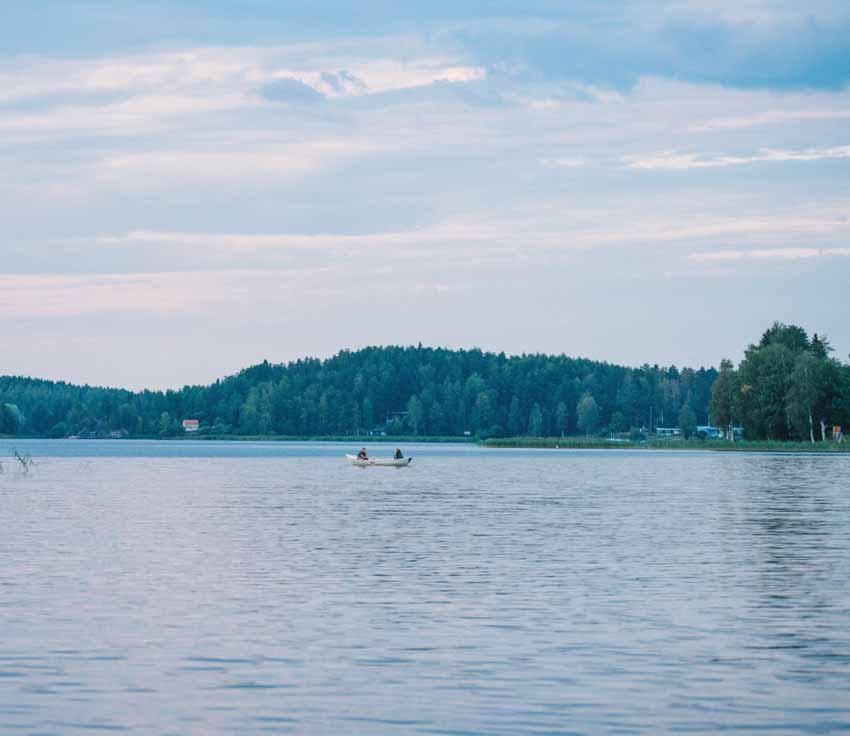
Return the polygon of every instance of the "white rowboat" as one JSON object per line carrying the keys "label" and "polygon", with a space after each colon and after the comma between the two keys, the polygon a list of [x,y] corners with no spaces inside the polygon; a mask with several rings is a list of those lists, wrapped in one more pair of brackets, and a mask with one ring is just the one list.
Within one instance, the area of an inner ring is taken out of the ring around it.
{"label": "white rowboat", "polygon": [[407,467],[412,461],[412,457],[397,459],[380,459],[382,458],[363,460],[354,455],[345,454],[351,465],[359,467],[368,467],[372,466],[385,467]]}

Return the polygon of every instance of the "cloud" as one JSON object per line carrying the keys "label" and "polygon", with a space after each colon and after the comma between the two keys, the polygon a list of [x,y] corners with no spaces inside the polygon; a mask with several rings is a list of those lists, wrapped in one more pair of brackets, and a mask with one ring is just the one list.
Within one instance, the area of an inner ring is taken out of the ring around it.
{"label": "cloud", "polygon": [[794,247],[790,248],[745,250],[726,250],[695,253],[689,256],[690,260],[698,262],[723,262],[749,260],[780,260],[784,261],[836,256],[850,256],[850,248],[845,247],[835,248],[806,248]]}
{"label": "cloud", "polygon": [[336,95],[358,94],[366,92],[368,88],[366,84],[360,79],[347,70],[343,69],[335,73],[325,71],[321,73],[320,78],[323,83]]}
{"label": "cloud", "polygon": [[585,159],[577,157],[562,157],[560,158],[545,158],[540,161],[541,165],[549,167],[572,168],[577,168],[585,166],[587,162]]}
{"label": "cloud", "polygon": [[[850,262],[836,253],[850,244],[850,211],[842,184],[848,159],[850,102],[840,50],[850,6],[785,0],[636,0],[626,3],[481,0],[399,4],[387,15],[384,0],[345,5],[250,0],[246,3],[124,2],[119,15],[129,21],[154,6],[181,29],[158,22],[128,44],[93,37],[104,32],[92,9],[104,3],[50,1],[61,18],[66,4],[89,20],[62,31],[80,42],[82,25],[91,28],[76,54],[54,36],[19,32],[14,23],[0,27],[0,45],[14,33],[37,52],[31,55],[0,54],[0,168],[0,218],[2,222],[0,314],[52,314],[20,337],[25,349],[51,329],[80,339],[93,324],[102,324],[101,343],[135,334],[137,325],[157,323],[142,355],[115,354],[130,375],[159,370],[155,357],[161,339],[178,342],[189,333],[206,346],[205,371],[225,341],[233,362],[267,348],[269,334],[281,334],[297,355],[312,349],[315,334],[334,350],[351,338],[338,316],[356,305],[394,315],[406,335],[423,329],[436,340],[479,341],[483,324],[497,324],[487,338],[537,350],[546,342],[560,351],[577,324],[562,300],[601,295],[586,326],[590,343],[653,293],[680,334],[698,335],[668,305],[726,288],[719,278],[737,267],[754,277],[758,264],[772,264],[771,289],[736,300],[739,312],[794,318],[817,303],[811,293],[839,293]],[[226,316],[244,345],[208,337],[180,322],[184,313],[213,330]],[[416,323],[406,310],[447,286],[435,304],[452,304],[439,316],[429,306]],[[553,322],[510,316],[517,303],[562,316]],[[634,355],[668,349],[661,338],[643,335]],[[683,355],[704,355],[705,339],[675,343]],[[297,337],[268,327],[272,318],[299,324]],[[628,324],[607,355],[621,359],[630,331]],[[67,356],[31,360],[61,372]],[[325,309],[328,321],[313,323],[315,312]],[[81,314],[67,330],[64,314]],[[7,3],[10,15],[27,3]]]}
{"label": "cloud", "polygon": [[[491,69],[513,67],[530,77],[576,80],[630,90],[643,75],[746,89],[842,89],[850,79],[850,9],[840,0],[803,3],[784,0],[751,0],[732,3],[721,0],[635,0],[631,2],[555,2],[551,0],[395,3],[389,13],[386,0],[315,0],[309,3],[284,3],[256,0],[247,4],[123,2],[121,12],[105,12],[99,3],[71,3],[47,0],[52,22],[45,28],[43,2],[9,3],[0,30],[0,46],[12,53],[44,53],[46,48],[64,56],[114,53],[116,49],[180,43],[196,46],[245,46],[262,37],[268,45],[284,37],[306,46],[319,40],[340,43],[355,38],[380,38],[399,33],[432,39],[443,48],[460,49],[469,62]],[[313,87],[311,80],[294,75]]]}
{"label": "cloud", "polygon": [[313,87],[299,79],[291,77],[280,77],[258,89],[258,94],[265,99],[274,102],[307,105],[317,104],[325,101],[325,95]]}
{"label": "cloud", "polygon": [[330,87],[333,92],[337,94],[342,94],[346,91],[343,82],[337,75],[332,72],[322,72],[320,76],[322,82],[329,87]]}
{"label": "cloud", "polygon": [[497,236],[499,226],[495,223],[477,222],[473,220],[438,223],[424,228],[358,234],[306,233],[220,233],[164,231],[134,231],[118,236],[102,236],[96,240],[100,245],[147,244],[163,244],[215,248],[240,251],[264,249],[308,249],[320,252],[389,248],[405,246],[442,243],[457,244],[463,242],[488,242]]}
{"label": "cloud", "polygon": [[158,246],[198,249],[198,260],[204,251],[229,252],[241,260],[262,252],[268,255],[298,251],[356,259],[360,254],[379,255],[387,267],[437,253],[443,262],[476,258],[496,263],[524,254],[582,251],[626,245],[642,246],[659,244],[731,241],[743,244],[776,243],[779,238],[805,239],[825,244],[819,252],[834,253],[836,246],[825,245],[846,239],[850,222],[845,203],[815,211],[733,215],[700,211],[687,204],[691,211],[686,222],[677,214],[683,203],[671,201],[669,210],[659,212],[657,200],[642,198],[639,203],[610,202],[619,214],[616,220],[606,217],[608,210],[581,209],[544,203],[511,213],[477,212],[420,227],[355,233],[280,233],[171,231],[137,230],[118,235],[103,235],[95,240],[99,246]]}
{"label": "cloud", "polygon": [[850,110],[772,110],[745,116],[713,119],[702,123],[692,124],[688,129],[693,132],[703,132],[729,130],[736,130],[754,127],[781,124],[789,122],[802,121],[840,120],[850,118]]}
{"label": "cloud", "polygon": [[23,142],[70,135],[100,135],[104,133],[125,137],[160,130],[173,123],[175,118],[186,117],[236,110],[247,111],[257,106],[246,95],[224,93],[216,96],[166,95],[140,95],[109,104],[67,106],[36,113],[9,113],[0,117],[0,130],[16,134],[18,140]]}
{"label": "cloud", "polygon": [[208,274],[202,277],[184,273],[160,274],[117,274],[72,276],[60,275],[0,275],[0,306],[6,314],[17,316],[49,316],[58,317],[87,314],[106,311],[117,312],[137,311],[167,313],[188,309],[195,310],[221,298],[221,282],[217,283],[218,291],[209,291],[214,276]]}
{"label": "cloud", "polygon": [[628,168],[652,170],[679,170],[717,168],[775,162],[803,162],[834,159],[843,159],[850,158],[850,145],[826,148],[814,148],[794,150],[765,149],[757,153],[745,156],[735,155],[711,155],[691,153],[678,153],[674,151],[664,151],[648,155],[623,157]]}
{"label": "cloud", "polygon": [[420,39],[386,38],[339,42],[248,47],[191,47],[176,51],[127,54],[100,58],[70,58],[0,59],[0,130],[14,135],[14,143],[30,143],[70,136],[111,134],[128,137],[181,126],[186,129],[209,128],[214,113],[222,120],[228,113],[270,110],[279,103],[305,112],[329,100],[361,99],[379,106],[386,105],[385,95],[418,91],[437,100],[429,91],[438,87],[463,87],[486,78],[484,69],[463,64],[460,56],[443,54]]}
{"label": "cloud", "polygon": [[102,313],[144,313],[170,315],[202,312],[212,306],[225,304],[250,298],[257,300],[261,298],[278,302],[292,302],[294,290],[306,277],[324,272],[326,268],[315,269],[195,271],[140,273],[67,275],[0,275],[0,309],[9,316],[63,317]]}
{"label": "cloud", "polygon": [[157,187],[175,183],[221,181],[236,181],[291,180],[313,174],[329,167],[389,149],[370,139],[340,137],[335,139],[315,139],[302,143],[298,142],[270,144],[260,140],[253,146],[226,145],[217,151],[187,147],[141,152],[119,153],[102,157],[93,168],[100,180],[132,187],[149,187],[153,181]]}
{"label": "cloud", "polygon": [[475,60],[491,69],[510,64],[526,78],[570,79],[630,91],[643,76],[654,76],[701,84],[719,85],[741,89],[842,89],[850,80],[850,11],[836,2],[825,10],[807,6],[779,8],[766,2],[749,13],[731,13],[714,3],[664,2],[577,4],[560,12],[554,7],[540,17],[551,22],[538,28],[469,22],[456,31],[456,38]]}
{"label": "cloud", "polygon": [[186,47],[178,51],[157,51],[82,59],[41,57],[23,60],[0,57],[0,102],[5,104],[49,97],[96,101],[108,95],[210,95],[225,92],[246,95],[258,88],[274,100],[317,100],[316,95],[327,96],[374,93],[428,85],[440,81],[459,83],[483,79],[487,73],[482,67],[468,64],[458,53],[448,53],[418,37],[363,38],[346,42],[234,47],[230,46]]}

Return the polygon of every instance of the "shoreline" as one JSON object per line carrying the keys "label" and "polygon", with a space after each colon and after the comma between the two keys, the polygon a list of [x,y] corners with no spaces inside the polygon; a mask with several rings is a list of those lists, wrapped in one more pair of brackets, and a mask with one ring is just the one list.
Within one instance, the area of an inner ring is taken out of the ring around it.
{"label": "shoreline", "polygon": [[536,438],[522,437],[479,440],[467,437],[423,436],[349,436],[337,435],[315,436],[243,435],[192,435],[164,437],[151,436],[55,438],[33,435],[0,435],[0,441],[8,442],[23,441],[77,441],[118,442],[126,441],[207,442],[263,442],[296,443],[300,442],[357,444],[362,445],[444,444],[473,445],[485,449],[522,449],[684,451],[810,454],[839,454],[850,453],[850,442],[838,443],[831,442],[751,441],[740,440],[733,443],[725,440],[650,440],[639,442],[589,438]]}
{"label": "shoreline", "polygon": [[68,437],[54,438],[36,435],[0,435],[0,441],[93,441],[112,441],[116,442],[131,441],[157,441],[180,442],[189,441],[254,442],[318,442],[360,444],[404,444],[421,443],[462,444],[478,444],[474,438],[466,437],[426,436],[352,436],[338,435],[316,436],[247,435],[231,435],[189,434],[182,436],[133,435],[122,437]]}
{"label": "shoreline", "polygon": [[740,440],[733,442],[722,440],[650,440],[639,442],[584,438],[504,438],[483,440],[478,445],[496,449],[532,449],[641,450],[729,452],[747,452],[841,454],[850,452],[850,443],[819,442],[769,441],[752,441]]}

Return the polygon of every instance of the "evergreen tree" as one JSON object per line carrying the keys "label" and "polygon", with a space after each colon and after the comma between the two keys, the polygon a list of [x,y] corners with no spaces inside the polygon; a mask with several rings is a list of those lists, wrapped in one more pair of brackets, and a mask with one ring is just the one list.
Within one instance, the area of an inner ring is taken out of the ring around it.
{"label": "evergreen tree", "polygon": [[684,403],[681,408],[678,415],[678,426],[683,436],[687,439],[695,436],[697,427],[697,418],[695,413],[688,403]]}
{"label": "evergreen tree", "polygon": [[557,405],[555,415],[556,430],[562,438],[565,434],[567,429],[568,419],[568,411],[566,403],[564,401],[560,401]]}
{"label": "evergreen tree", "polygon": [[541,408],[539,404],[535,403],[532,408],[529,419],[528,431],[528,435],[534,437],[542,436],[543,432],[543,416]]}

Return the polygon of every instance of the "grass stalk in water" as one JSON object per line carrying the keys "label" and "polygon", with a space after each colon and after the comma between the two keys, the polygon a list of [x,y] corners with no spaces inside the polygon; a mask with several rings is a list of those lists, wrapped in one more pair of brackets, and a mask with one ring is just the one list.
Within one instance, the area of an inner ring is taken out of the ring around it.
{"label": "grass stalk in water", "polygon": [[19,462],[22,469],[24,473],[27,473],[29,470],[35,463],[31,456],[28,454],[23,455],[15,448],[13,452],[15,459]]}

